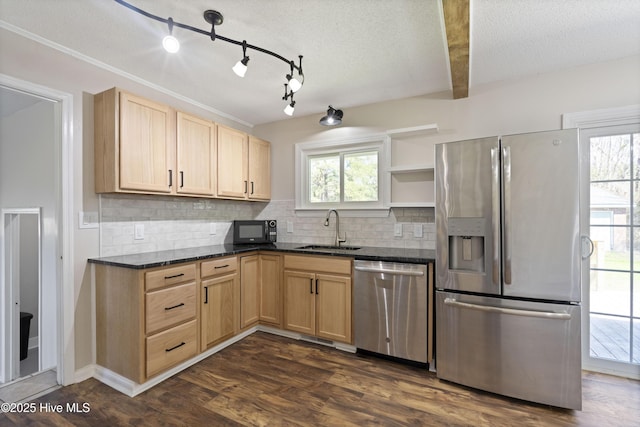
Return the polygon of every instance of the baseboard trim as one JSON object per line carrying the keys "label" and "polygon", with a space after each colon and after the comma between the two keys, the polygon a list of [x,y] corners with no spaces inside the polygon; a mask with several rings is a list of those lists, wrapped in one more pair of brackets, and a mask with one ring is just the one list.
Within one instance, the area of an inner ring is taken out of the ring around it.
{"label": "baseboard trim", "polygon": [[112,371],[99,365],[89,365],[75,372],[76,382],[80,382],[92,377],[118,391],[131,397],[133,397],[147,390],[164,381],[179,372],[199,362],[233,344],[258,331],[269,333],[291,339],[300,340],[333,347],[339,350],[354,353],[356,352],[356,348],[352,345],[336,342],[327,341],[293,332],[264,325],[258,325],[244,331],[230,339],[221,343],[157,376],[142,384],[139,384]]}
{"label": "baseboard trim", "polygon": [[179,372],[197,363],[231,345],[241,340],[257,331],[257,327],[253,327],[227,340],[170,369],[142,384],[139,384],[112,371],[96,364],[94,377],[99,381],[130,397],[134,397],[139,394],[147,390],[164,381]]}

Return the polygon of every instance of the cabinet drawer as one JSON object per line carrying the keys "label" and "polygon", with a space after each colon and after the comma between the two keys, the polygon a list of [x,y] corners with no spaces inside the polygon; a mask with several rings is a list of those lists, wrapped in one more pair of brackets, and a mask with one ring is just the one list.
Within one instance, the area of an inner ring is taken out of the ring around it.
{"label": "cabinet drawer", "polygon": [[330,256],[315,256],[293,255],[286,255],[284,258],[284,265],[285,269],[304,270],[308,271],[333,273],[338,274],[351,275],[352,271],[350,258],[342,258]]}
{"label": "cabinet drawer", "polygon": [[227,257],[207,261],[203,261],[201,265],[201,277],[205,277],[229,273],[237,270],[237,257]]}
{"label": "cabinet drawer", "polygon": [[146,353],[147,365],[146,369],[147,377],[154,375],[197,354],[197,323],[195,319],[189,322],[152,336],[146,339]]}
{"label": "cabinet drawer", "polygon": [[190,281],[194,281],[196,276],[196,268],[195,264],[186,264],[188,265],[183,265],[149,272],[145,273],[145,281],[146,291],[148,291],[167,286]]}
{"label": "cabinet drawer", "polygon": [[182,322],[196,316],[196,283],[185,284],[153,292],[147,293],[145,297],[146,309],[146,333],[150,334],[156,331]]}

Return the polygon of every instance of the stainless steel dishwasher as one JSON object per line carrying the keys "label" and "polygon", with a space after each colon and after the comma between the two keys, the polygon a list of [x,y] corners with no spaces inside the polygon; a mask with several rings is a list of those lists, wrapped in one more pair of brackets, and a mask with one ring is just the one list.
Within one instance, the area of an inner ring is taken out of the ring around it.
{"label": "stainless steel dishwasher", "polygon": [[418,362],[427,363],[427,265],[355,260],[354,266],[354,302],[355,346],[359,349]]}

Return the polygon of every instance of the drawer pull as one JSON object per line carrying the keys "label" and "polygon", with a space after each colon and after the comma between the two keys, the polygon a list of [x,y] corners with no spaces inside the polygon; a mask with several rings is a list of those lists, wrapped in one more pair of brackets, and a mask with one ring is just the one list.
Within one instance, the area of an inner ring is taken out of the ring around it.
{"label": "drawer pull", "polygon": [[215,266],[214,269],[218,269],[225,268],[229,267],[229,264],[224,264],[226,265],[219,266]]}
{"label": "drawer pull", "polygon": [[165,352],[169,352],[174,350],[186,344],[185,342],[181,342],[181,343],[171,348],[167,349],[165,349]]}
{"label": "drawer pull", "polygon": [[185,305],[184,303],[180,303],[180,304],[173,306],[169,307],[165,307],[165,311],[171,310]]}
{"label": "drawer pull", "polygon": [[179,273],[181,274],[178,274],[170,276],[165,276],[164,278],[165,280],[179,277],[184,276],[184,273]]}

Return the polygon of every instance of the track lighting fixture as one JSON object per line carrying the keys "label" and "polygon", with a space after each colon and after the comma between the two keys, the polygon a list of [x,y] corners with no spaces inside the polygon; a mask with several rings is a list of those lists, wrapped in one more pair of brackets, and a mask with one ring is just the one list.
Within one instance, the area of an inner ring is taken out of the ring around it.
{"label": "track lighting fixture", "polygon": [[321,118],[319,122],[321,125],[328,126],[333,126],[338,125],[342,123],[343,114],[343,110],[337,110],[330,105],[327,111],[327,115]]}
{"label": "track lighting fixture", "polygon": [[249,58],[246,54],[246,40],[243,40],[243,45],[242,43],[243,51],[243,59],[242,59],[236,63],[232,69],[239,77],[244,77],[247,70],[247,64],[249,60]]}
{"label": "track lighting fixture", "polygon": [[290,98],[291,98],[291,102],[284,108],[284,113],[288,115],[288,116],[292,116],[294,112],[295,106],[295,101],[293,100],[294,90],[288,91],[288,84],[286,83],[284,84],[285,88],[285,94],[282,99],[286,101]]}
{"label": "track lighting fixture", "polygon": [[165,36],[163,39],[162,44],[165,50],[170,53],[175,53],[180,49],[180,44],[178,40],[172,35],[173,25],[173,19],[170,17],[168,20],[169,35]]}
{"label": "track lighting fixture", "polygon": [[282,61],[288,64],[290,68],[290,72],[285,75],[285,95],[284,100],[292,99],[285,109],[285,113],[289,115],[293,114],[295,103],[293,100],[293,93],[298,91],[302,87],[304,80],[304,75],[302,69],[302,60],[303,56],[299,54],[299,61],[297,66],[293,60],[289,60],[276,53],[260,47],[249,44],[244,39],[242,42],[225,37],[217,34],[215,27],[223,23],[223,16],[220,12],[213,10],[208,10],[204,12],[204,18],[207,23],[211,24],[211,31],[207,31],[174,21],[171,17],[166,19],[152,14],[134,6],[123,0],[113,0],[131,10],[153,20],[159,21],[167,24],[169,28],[169,34],[163,40],[163,46],[169,52],[174,53],[178,51],[180,46],[179,41],[173,36],[172,32],[174,26],[210,37],[211,41],[220,40],[229,43],[242,46],[243,50],[243,58],[232,67],[233,71],[240,77],[244,77],[249,59],[246,53],[247,49],[251,49],[269,55]]}

